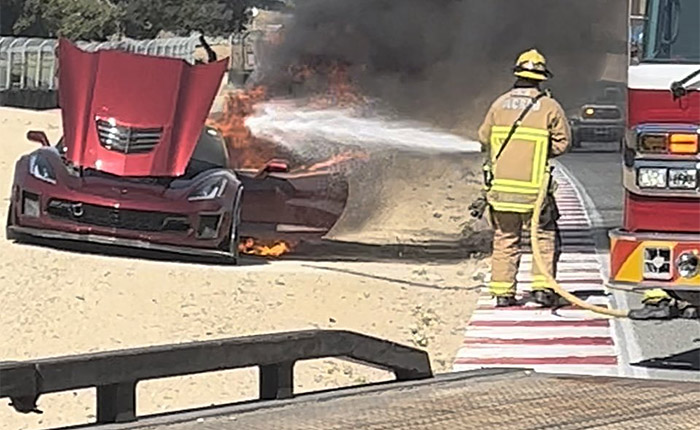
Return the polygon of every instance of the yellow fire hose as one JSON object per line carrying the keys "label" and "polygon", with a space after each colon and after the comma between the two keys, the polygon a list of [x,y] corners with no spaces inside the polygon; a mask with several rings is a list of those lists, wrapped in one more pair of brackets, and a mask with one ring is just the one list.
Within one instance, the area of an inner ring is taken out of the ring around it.
{"label": "yellow fire hose", "polygon": [[533,252],[533,260],[539,270],[545,277],[550,287],[553,291],[566,300],[576,306],[596,313],[618,318],[624,318],[629,317],[629,310],[614,309],[593,305],[579,298],[565,290],[551,275],[545,268],[538,242],[539,220],[545,198],[547,194],[550,181],[551,172],[547,171],[540,187],[535,205],[531,223],[531,244]]}

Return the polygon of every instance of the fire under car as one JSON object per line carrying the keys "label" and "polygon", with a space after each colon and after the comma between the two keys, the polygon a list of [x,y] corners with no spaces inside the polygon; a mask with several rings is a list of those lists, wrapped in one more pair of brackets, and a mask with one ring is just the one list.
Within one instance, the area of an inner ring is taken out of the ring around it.
{"label": "fire under car", "polygon": [[291,172],[284,160],[271,160],[259,169],[233,169],[231,160],[234,156],[220,133],[204,123],[224,74],[226,60],[200,65],[191,65],[182,60],[113,51],[84,52],[66,40],[59,42],[59,94],[64,136],[53,146],[42,131],[28,131],[27,138],[42,145],[16,162],[6,229],[8,239],[19,240],[35,237],[47,239],[83,241],[222,258],[230,263],[237,262],[239,238],[245,236],[267,239],[321,237],[334,225],[344,209],[348,194],[347,180],[338,171]]}

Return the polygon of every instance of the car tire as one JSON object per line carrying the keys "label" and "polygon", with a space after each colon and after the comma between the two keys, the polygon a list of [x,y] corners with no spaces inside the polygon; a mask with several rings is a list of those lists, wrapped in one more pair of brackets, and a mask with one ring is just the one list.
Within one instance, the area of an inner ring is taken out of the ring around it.
{"label": "car tire", "polygon": [[571,135],[571,149],[578,149],[581,147],[581,143],[577,136],[577,134],[574,130]]}
{"label": "car tire", "polygon": [[14,211],[14,206],[11,202],[8,211],[6,225],[6,239],[10,241],[14,241],[18,240],[18,235],[11,231],[10,227],[14,225],[13,219]]}
{"label": "car tire", "polygon": [[239,255],[239,249],[238,249],[240,238],[239,234],[240,232],[241,202],[242,194],[242,187],[237,193],[232,212],[232,219],[229,231],[229,239],[226,244],[226,251],[227,253],[224,257],[224,263],[231,265],[235,265],[238,263]]}
{"label": "car tire", "polygon": [[700,307],[700,292],[692,291],[682,291],[668,290],[669,294],[677,299],[687,302],[696,307]]}

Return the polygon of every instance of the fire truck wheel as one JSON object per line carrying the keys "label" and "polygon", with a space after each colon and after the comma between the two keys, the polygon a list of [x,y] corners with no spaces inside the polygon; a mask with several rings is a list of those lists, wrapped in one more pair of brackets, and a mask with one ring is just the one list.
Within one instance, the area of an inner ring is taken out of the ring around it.
{"label": "fire truck wheel", "polygon": [[669,295],[679,300],[685,301],[691,304],[691,306],[700,307],[700,291],[668,291]]}

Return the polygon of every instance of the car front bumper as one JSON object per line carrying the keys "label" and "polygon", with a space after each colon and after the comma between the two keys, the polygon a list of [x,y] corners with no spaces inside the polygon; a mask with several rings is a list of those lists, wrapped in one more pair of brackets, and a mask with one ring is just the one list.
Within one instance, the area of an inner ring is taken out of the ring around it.
{"label": "car front bumper", "polygon": [[74,233],[63,231],[34,228],[15,226],[9,226],[8,231],[14,235],[22,235],[37,238],[51,240],[63,240],[92,243],[102,245],[119,246],[165,252],[197,256],[220,257],[228,256],[226,252],[218,249],[195,248],[191,247],[162,244],[142,240],[86,233]]}
{"label": "car front bumper", "polygon": [[625,136],[625,129],[624,125],[618,124],[601,123],[597,122],[593,123],[583,122],[578,122],[572,126],[572,132],[576,140],[580,142],[618,142]]}
{"label": "car front bumper", "polygon": [[107,201],[88,195],[76,193],[59,187],[45,186],[29,179],[13,187],[11,223],[7,231],[37,237],[76,240],[106,244],[116,244],[190,254],[218,254],[221,244],[230,237],[230,228],[232,220],[232,205],[217,201],[195,202],[191,205],[177,204],[155,197],[148,201]]}
{"label": "car front bumper", "polygon": [[621,229],[616,229],[609,232],[611,242],[610,261],[610,283],[620,286],[625,286],[631,290],[657,288],[670,290],[693,291],[700,292],[700,273],[685,278],[679,274],[679,257],[683,254],[689,253],[698,256],[700,252],[700,234],[679,234],[659,232],[651,233],[634,233],[625,231]]}

